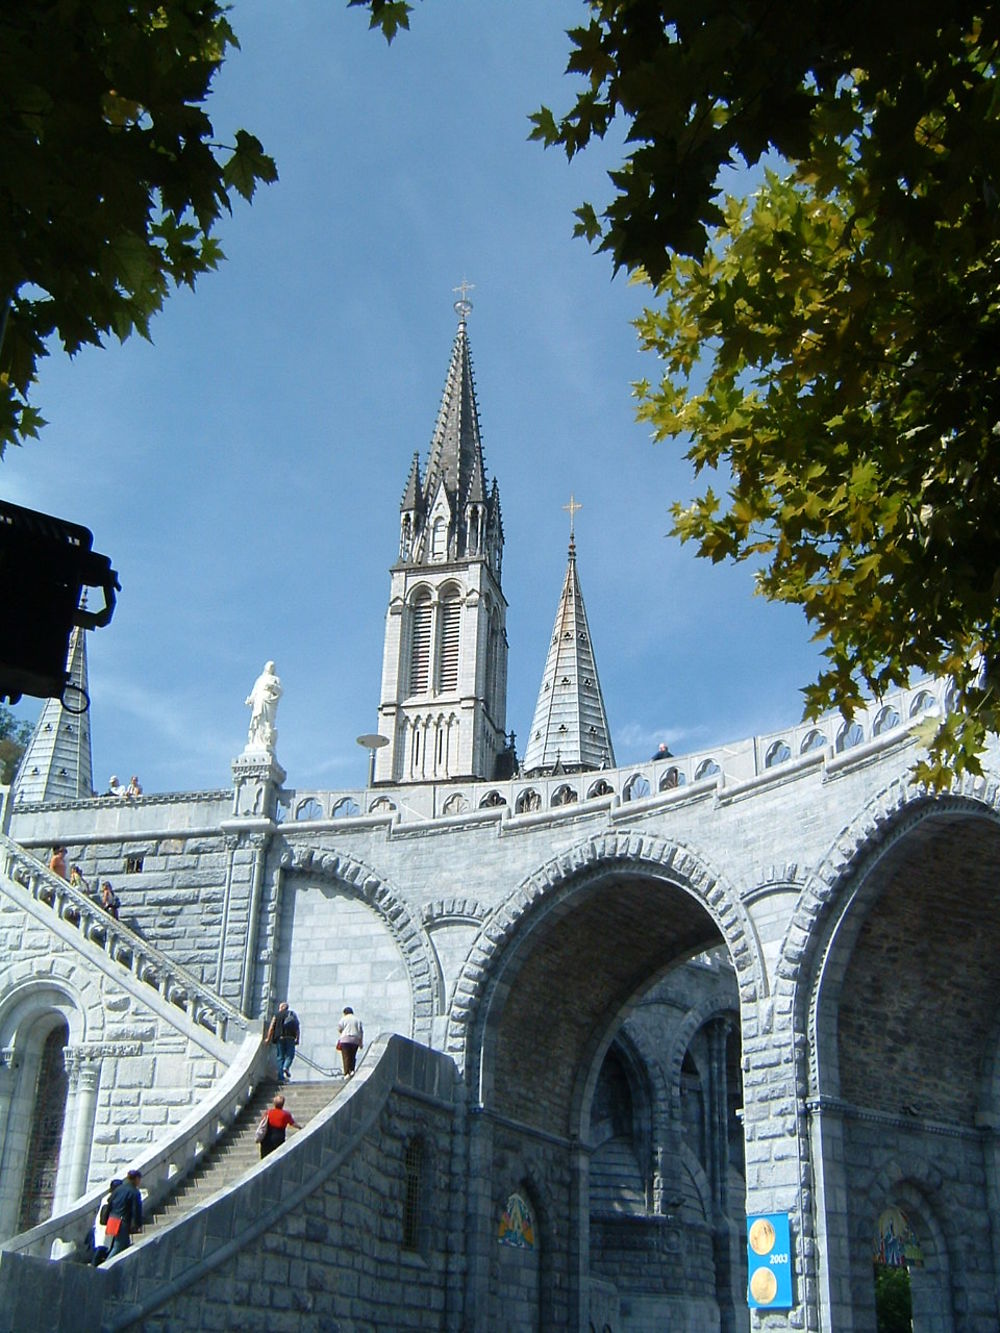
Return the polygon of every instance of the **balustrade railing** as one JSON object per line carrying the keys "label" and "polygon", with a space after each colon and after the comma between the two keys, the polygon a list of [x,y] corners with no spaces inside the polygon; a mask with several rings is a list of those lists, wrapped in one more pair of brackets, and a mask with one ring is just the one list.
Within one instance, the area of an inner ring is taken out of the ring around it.
{"label": "balustrade railing", "polygon": [[57,919],[76,929],[84,941],[101,949],[106,956],[187,1016],[189,1021],[210,1031],[221,1041],[242,1040],[248,1029],[248,1021],[237,1008],[229,1004],[191,973],[128,927],[110,916],[101,905],[51,871],[8,837],[0,833],[0,867],[4,876],[42,908],[50,910]]}

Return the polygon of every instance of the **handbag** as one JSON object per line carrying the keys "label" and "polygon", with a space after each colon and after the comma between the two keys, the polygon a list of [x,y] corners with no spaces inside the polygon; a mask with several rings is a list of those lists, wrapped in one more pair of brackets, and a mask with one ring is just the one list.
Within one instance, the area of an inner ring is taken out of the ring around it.
{"label": "handbag", "polygon": [[110,1215],[107,1220],[105,1230],[108,1237],[114,1238],[119,1234],[122,1220],[120,1216],[116,1215]]}
{"label": "handbag", "polygon": [[256,1129],[254,1138],[256,1143],[261,1144],[264,1140],[268,1126],[268,1113],[265,1112]]}

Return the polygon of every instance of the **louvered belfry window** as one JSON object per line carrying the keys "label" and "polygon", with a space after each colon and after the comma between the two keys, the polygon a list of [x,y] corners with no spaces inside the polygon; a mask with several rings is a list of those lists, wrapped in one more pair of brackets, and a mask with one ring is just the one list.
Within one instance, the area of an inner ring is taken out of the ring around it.
{"label": "louvered belfry window", "polygon": [[440,642],[438,682],[439,689],[443,691],[451,691],[458,688],[461,604],[457,592],[452,590],[445,594],[440,605]]}
{"label": "louvered belfry window", "polygon": [[432,606],[429,594],[425,593],[417,597],[412,604],[411,619],[411,639],[409,691],[411,694],[424,693],[428,690],[429,680],[432,616]]}

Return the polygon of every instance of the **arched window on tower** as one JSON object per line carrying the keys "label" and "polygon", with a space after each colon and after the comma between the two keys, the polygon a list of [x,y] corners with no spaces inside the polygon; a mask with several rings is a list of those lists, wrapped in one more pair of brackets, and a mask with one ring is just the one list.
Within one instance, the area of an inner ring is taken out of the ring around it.
{"label": "arched window on tower", "polygon": [[431,532],[431,558],[436,561],[443,561],[447,555],[447,545],[448,525],[445,517],[439,516],[434,519]]}
{"label": "arched window on tower", "polygon": [[461,615],[461,597],[457,588],[448,588],[443,594],[439,607],[438,686],[439,691],[452,691],[458,688]]}
{"label": "arched window on tower", "polygon": [[498,713],[498,705],[501,689],[500,680],[501,674],[500,651],[500,620],[498,611],[494,607],[490,613],[487,646],[487,705],[492,715],[496,717]]}
{"label": "arched window on tower", "polygon": [[425,589],[417,593],[412,602],[411,613],[409,694],[427,693],[429,680],[432,616],[432,605],[430,593]]}

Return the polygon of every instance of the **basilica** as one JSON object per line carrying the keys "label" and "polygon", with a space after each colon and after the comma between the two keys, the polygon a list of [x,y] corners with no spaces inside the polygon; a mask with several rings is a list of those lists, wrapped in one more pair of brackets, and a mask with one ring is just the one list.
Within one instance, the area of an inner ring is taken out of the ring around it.
{"label": "basilica", "polygon": [[[949,709],[947,682],[927,681],[872,703],[849,723],[837,716],[700,752],[618,767],[597,668],[604,646],[591,642],[573,525],[533,720],[520,756],[508,730],[501,482],[485,473],[464,296],[429,451],[400,461],[399,539],[390,563],[380,690],[367,786],[344,792],[300,788],[279,761],[280,663],[266,662],[248,698],[250,725],[219,788],[112,798],[94,795],[90,731],[101,719],[46,703],[12,786],[0,792],[0,1329],[385,1333],[389,1330],[735,1333],[775,1329],[875,1333],[884,1284],[904,1293],[916,1333],[994,1333],[1000,1325],[1000,946],[1000,747],[983,756],[984,772],[935,795],[912,781],[921,721]],[[266,1020],[288,998],[302,1025],[286,1099],[301,1127],[262,1161],[253,1148],[253,1126],[277,1090]],[[111,1179],[140,1169],[147,1224],[124,1252],[95,1267],[95,1215]],[[346,1004],[363,1017],[367,1042],[351,1079],[334,1065],[338,1021]],[[111,866],[124,903],[116,918],[92,891]],[[74,632],[70,679],[87,690],[86,635]],[[49,868],[55,846],[80,878]]]}

